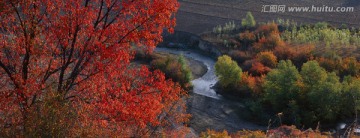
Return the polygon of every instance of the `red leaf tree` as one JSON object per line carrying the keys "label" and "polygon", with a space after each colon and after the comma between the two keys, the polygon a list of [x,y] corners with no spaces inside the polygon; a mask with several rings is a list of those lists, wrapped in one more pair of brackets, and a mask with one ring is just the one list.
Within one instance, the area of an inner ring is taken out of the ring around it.
{"label": "red leaf tree", "polygon": [[[14,0],[1,0],[0,5],[0,119],[1,127],[12,127],[25,133],[27,129],[25,126],[26,120],[31,120],[28,115],[36,104],[44,101],[46,93],[54,92],[62,102],[69,102],[73,105],[80,105],[85,108],[88,116],[103,124],[121,124],[117,128],[125,131],[128,126],[142,128],[158,126],[164,123],[163,119],[180,99],[184,92],[177,84],[165,79],[163,74],[157,71],[152,73],[146,67],[131,68],[129,64],[134,55],[134,47],[142,47],[150,53],[158,42],[162,41],[161,35],[165,28],[171,32],[175,22],[174,14],[177,10],[179,5],[176,0]],[[179,114],[181,119],[186,115]],[[179,120],[177,116],[172,120]]]}

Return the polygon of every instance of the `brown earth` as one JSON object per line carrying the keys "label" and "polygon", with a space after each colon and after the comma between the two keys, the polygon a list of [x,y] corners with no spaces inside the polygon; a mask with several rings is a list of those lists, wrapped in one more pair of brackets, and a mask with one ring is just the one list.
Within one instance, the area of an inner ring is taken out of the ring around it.
{"label": "brown earth", "polygon": [[[180,8],[176,16],[177,20],[177,26],[175,29],[179,31],[184,31],[198,34],[209,31],[212,31],[212,28],[220,24],[223,24],[230,21],[234,21],[240,24],[242,17],[243,19],[248,11],[252,12],[257,22],[266,22],[279,19],[277,18],[293,20],[298,23],[306,23],[327,22],[335,26],[339,26],[343,24],[354,27],[360,27],[360,0],[287,0],[179,0],[180,4]],[[312,5],[320,7],[324,6],[341,7],[354,7],[354,12],[342,13],[311,13],[307,12],[299,13],[290,12],[280,13],[265,13],[261,11],[263,5],[275,5],[298,6],[306,6],[311,7]]]}

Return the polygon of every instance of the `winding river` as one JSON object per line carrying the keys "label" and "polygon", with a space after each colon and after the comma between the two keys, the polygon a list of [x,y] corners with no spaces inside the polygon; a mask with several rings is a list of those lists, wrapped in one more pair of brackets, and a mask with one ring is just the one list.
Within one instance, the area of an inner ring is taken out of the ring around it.
{"label": "winding river", "polygon": [[215,60],[197,53],[190,50],[182,49],[158,48],[154,51],[163,52],[165,52],[179,55],[183,54],[182,55],[188,58],[192,58],[192,59],[200,61],[207,67],[207,71],[202,77],[192,80],[193,88],[193,92],[197,94],[216,99],[222,99],[223,97],[215,92],[215,90],[211,88],[216,84],[217,80],[218,81],[216,76],[215,74],[215,70],[214,66],[215,64]]}
{"label": "winding river", "polygon": [[192,80],[193,88],[193,92],[187,101],[187,105],[188,111],[192,116],[189,126],[194,129],[197,134],[205,131],[209,129],[220,131],[225,130],[229,132],[234,132],[245,129],[250,130],[264,130],[267,128],[265,126],[261,126],[251,122],[242,119],[238,116],[243,112],[245,107],[242,103],[235,101],[229,100],[216,93],[212,87],[215,85],[218,80],[215,74],[215,60],[190,49],[181,49],[159,48],[159,47],[154,50],[158,52],[163,52],[175,54],[179,55],[181,54],[185,57],[193,59],[201,62],[207,67],[207,71],[202,77]]}

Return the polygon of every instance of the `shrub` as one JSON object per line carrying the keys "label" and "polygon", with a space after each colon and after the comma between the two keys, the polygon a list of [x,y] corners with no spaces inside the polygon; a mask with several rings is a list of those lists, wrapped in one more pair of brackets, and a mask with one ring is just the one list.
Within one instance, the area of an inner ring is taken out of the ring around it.
{"label": "shrub", "polygon": [[312,59],[313,59],[313,52],[315,47],[313,46],[315,45],[298,45],[300,46],[296,46],[294,49],[295,52],[293,58],[291,59],[294,64],[297,68],[301,68],[302,64]]}
{"label": "shrub", "polygon": [[296,51],[292,48],[288,46],[279,46],[275,48],[273,52],[274,52],[274,54],[278,59],[279,60],[290,60],[294,58],[296,53]]}
{"label": "shrub", "polygon": [[180,55],[178,58],[178,62],[180,63],[182,75],[181,73],[182,76],[179,77],[183,78],[182,81],[183,79],[183,83],[189,83],[192,79],[192,73],[190,69],[186,60],[183,55]]}
{"label": "shrub", "polygon": [[267,37],[273,34],[278,34],[278,35],[280,34],[278,29],[278,25],[274,23],[268,23],[270,24],[265,24],[260,26],[255,30],[255,34],[261,37],[263,37],[261,36]]}
{"label": "shrub", "polygon": [[254,52],[269,51],[273,50],[277,47],[281,46],[285,46],[285,42],[280,37],[278,28],[276,24],[267,24],[259,27],[255,32],[256,35],[257,33],[258,40],[257,42],[253,44],[253,49],[256,51]]}
{"label": "shrub", "polygon": [[213,28],[213,33],[220,34],[224,34],[229,33],[235,30],[236,29],[236,25],[234,21],[230,21],[232,22],[225,23],[225,24],[224,26],[220,25],[217,26]]}
{"label": "shrub", "polygon": [[28,109],[27,119],[25,119],[25,123],[24,127],[26,128],[25,137],[64,137],[71,136],[68,134],[74,134],[73,130],[79,130],[75,128],[80,126],[79,120],[80,116],[85,115],[77,111],[77,108],[73,107],[70,102],[65,102],[65,100],[60,94],[53,91],[48,91],[46,95],[42,99],[41,101],[36,103],[32,108]]}
{"label": "shrub", "polygon": [[314,131],[310,129],[303,131],[300,130],[295,127],[297,126],[281,126],[279,127],[268,131],[267,136],[268,137],[272,138],[289,137],[299,137],[320,138],[325,138],[332,137],[329,135],[325,135],[321,134],[318,130]]}
{"label": "shrub", "polygon": [[246,60],[242,65],[242,69],[245,71],[249,71],[252,67],[252,65],[257,61],[253,59],[249,59],[251,60]]}
{"label": "shrub", "polygon": [[257,54],[256,59],[257,61],[266,66],[272,68],[276,67],[277,63],[277,58],[273,53],[273,52],[268,51],[266,52],[261,52]]}
{"label": "shrub", "polygon": [[220,57],[219,57],[215,65],[215,72],[219,79],[219,81],[220,85],[224,88],[234,88],[241,80],[242,70],[235,61],[232,60],[230,56],[225,55]]}
{"label": "shrub", "polygon": [[158,69],[164,72],[167,77],[171,78],[175,81],[180,83],[184,88],[188,88],[192,79],[192,74],[190,69],[185,58],[181,55],[178,57],[172,57],[168,55],[162,56],[157,55],[153,55],[154,60],[153,61],[152,60],[150,64],[153,68]]}
{"label": "shrub", "polygon": [[252,58],[250,54],[247,52],[242,51],[238,50],[232,50],[229,52],[229,56],[234,60],[238,62],[236,63],[241,63],[245,62],[245,61],[250,59]]}
{"label": "shrub", "polygon": [[253,42],[255,42],[256,38],[255,34],[253,32],[249,32],[247,29],[245,32],[239,34],[239,39],[243,44],[245,47],[244,49],[246,50],[250,45],[252,45]]}
{"label": "shrub", "polygon": [[257,130],[258,131],[243,130],[239,131],[234,134],[232,134],[230,135],[234,138],[262,138],[266,137],[265,133],[261,131]]}
{"label": "shrub", "polygon": [[200,137],[201,138],[231,138],[226,130],[225,130],[222,132],[217,132],[213,130],[209,130],[209,129],[205,132],[201,132]]}

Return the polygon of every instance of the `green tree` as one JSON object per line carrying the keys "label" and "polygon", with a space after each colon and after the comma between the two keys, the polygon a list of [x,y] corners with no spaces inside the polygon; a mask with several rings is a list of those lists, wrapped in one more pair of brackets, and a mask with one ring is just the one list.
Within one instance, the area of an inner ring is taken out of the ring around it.
{"label": "green tree", "polygon": [[341,113],[343,117],[353,117],[360,109],[360,78],[357,78],[348,76],[344,78],[343,83],[343,92],[341,98],[342,96],[342,104],[341,102],[342,109]]}
{"label": "green tree", "polygon": [[340,103],[340,97],[342,85],[338,76],[334,73],[329,73],[323,68],[319,65],[317,61],[309,61],[303,64],[302,69],[300,73],[302,77],[302,81],[305,89],[303,91],[305,98],[301,100],[304,112],[309,113],[304,115],[307,124],[313,124],[319,121],[334,121],[338,117],[337,114],[340,109],[339,101]]}
{"label": "green tree", "polygon": [[215,65],[215,72],[219,79],[219,82],[222,87],[227,88],[235,87],[241,80],[242,70],[235,61],[232,60],[230,56],[225,55],[220,57],[219,56],[218,60]]}
{"label": "green tree", "polygon": [[280,61],[276,69],[274,69],[267,74],[264,84],[265,100],[269,101],[277,112],[281,112],[285,110],[287,108],[291,101],[296,100],[298,94],[300,90],[300,88],[298,82],[301,78],[301,77],[298,71],[295,66],[294,66],[290,60],[285,60],[287,61],[281,60],[283,61]]}
{"label": "green tree", "polygon": [[300,73],[302,77],[302,82],[303,82],[305,86],[310,87],[309,89],[310,89],[319,85],[320,83],[325,81],[327,77],[327,73],[325,69],[321,67],[317,61],[309,61],[306,63],[304,63],[301,69],[301,71]]}
{"label": "green tree", "polygon": [[307,94],[308,103],[303,105],[308,105],[307,111],[305,110],[304,112],[313,112],[314,114],[315,115],[308,116],[304,116],[306,121],[305,124],[308,125],[313,125],[317,123],[318,121],[327,122],[331,122],[336,120],[338,116],[338,114],[341,108],[340,102],[341,98],[340,99],[341,94],[342,86],[339,80],[339,77],[334,73],[330,73],[326,75],[326,80],[323,81],[315,85],[310,90]]}
{"label": "green tree", "polygon": [[245,27],[254,27],[256,24],[256,22],[251,12],[247,12],[246,16],[243,20],[242,18],[242,26]]}

